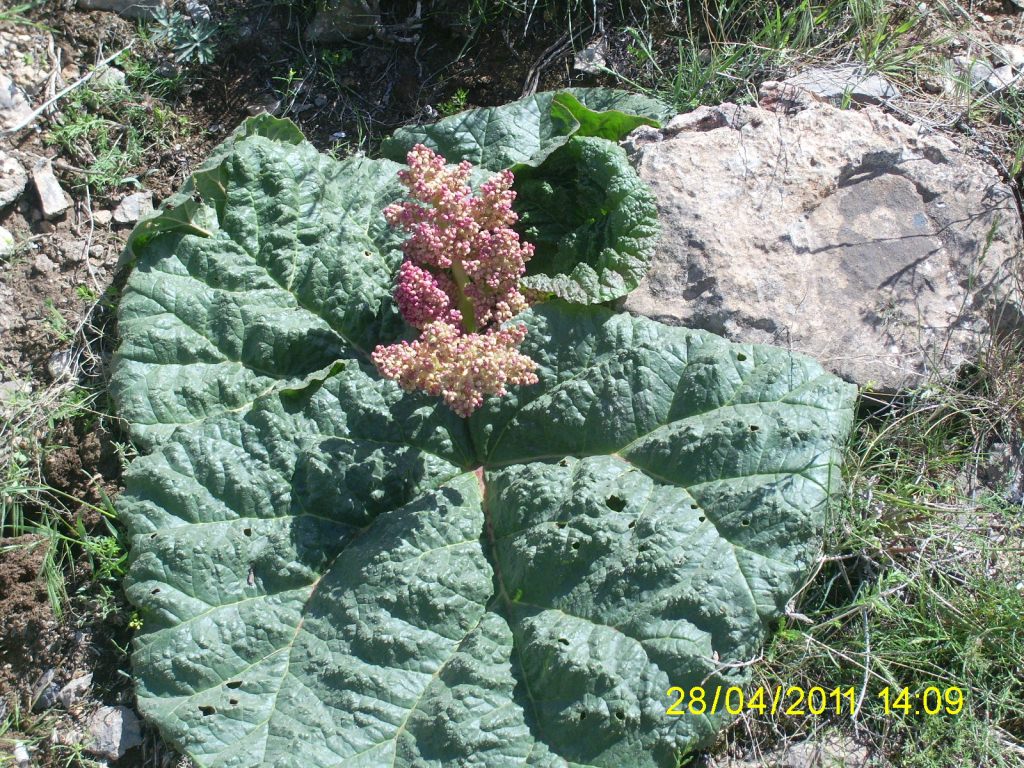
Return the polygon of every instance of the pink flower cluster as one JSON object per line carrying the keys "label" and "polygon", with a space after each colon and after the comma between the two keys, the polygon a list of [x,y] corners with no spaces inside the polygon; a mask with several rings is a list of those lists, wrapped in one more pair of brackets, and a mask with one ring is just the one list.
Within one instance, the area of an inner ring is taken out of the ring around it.
{"label": "pink flower cluster", "polygon": [[528,306],[518,284],[534,251],[532,244],[522,243],[512,226],[518,218],[513,209],[512,173],[504,170],[481,185],[480,196],[475,196],[468,182],[472,167],[467,161],[452,169],[445,168],[445,158],[419,144],[406,155],[409,168],[398,175],[414,200],[389,206],[383,211],[388,222],[412,233],[402,247],[407,258],[400,268],[395,297],[406,323],[422,331],[418,340],[379,347],[371,355],[381,374],[396,381],[407,391],[418,389],[439,397],[460,416],[467,417],[481,405],[485,395],[504,395],[508,384],[521,385],[537,383],[536,363],[517,350],[526,333],[526,326],[499,327]]}

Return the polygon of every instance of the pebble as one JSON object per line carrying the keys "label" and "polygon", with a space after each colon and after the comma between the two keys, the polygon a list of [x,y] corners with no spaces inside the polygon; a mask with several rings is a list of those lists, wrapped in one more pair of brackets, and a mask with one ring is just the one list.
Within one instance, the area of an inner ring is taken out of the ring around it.
{"label": "pebble", "polygon": [[1015,70],[1024,70],[1024,46],[1012,44],[1003,44],[995,47],[994,56],[996,58],[1004,64],[1010,65]]}
{"label": "pebble", "polygon": [[607,65],[607,44],[604,38],[600,37],[590,43],[582,50],[575,55],[573,66],[574,70],[589,74],[601,74]]}
{"label": "pebble", "polygon": [[113,220],[120,224],[133,224],[144,216],[153,211],[152,192],[144,192],[134,193],[123,198],[113,213]]}
{"label": "pebble", "polygon": [[92,673],[87,674],[73,679],[63,687],[57,695],[57,699],[66,710],[70,710],[76,703],[82,699],[91,686],[93,678]]}
{"label": "pebble", "polygon": [[95,225],[102,226],[106,226],[111,223],[113,216],[113,212],[103,209],[93,211],[93,220]]}
{"label": "pebble", "polygon": [[59,687],[53,682],[56,675],[56,670],[51,667],[42,673],[37,680],[33,688],[31,695],[31,710],[34,712],[41,712],[49,708],[55,703]]}
{"label": "pebble", "polygon": [[7,75],[0,73],[0,129],[9,129],[25,121],[32,113],[32,109],[22,89]]}
{"label": "pebble", "polygon": [[33,270],[38,274],[47,274],[54,271],[56,268],[56,264],[44,254],[41,253],[36,255],[33,261]]}
{"label": "pebble", "polygon": [[138,716],[129,708],[124,706],[102,706],[95,711],[89,721],[86,748],[90,753],[112,760],[118,760],[130,750],[143,742]]}
{"label": "pebble", "polygon": [[125,87],[126,77],[125,73],[116,67],[106,66],[92,77],[92,84],[97,88],[107,90],[115,90]]}
{"label": "pebble", "polygon": [[13,157],[0,150],[0,209],[18,200],[27,184],[28,174],[20,163]]}
{"label": "pebble", "polygon": [[[47,372],[50,376],[52,380],[56,381],[72,372],[74,357],[73,350],[69,348],[68,349],[58,350],[50,354],[46,363]],[[56,697],[59,691],[55,691],[54,696],[54,701],[56,701]]]}
{"label": "pebble", "polygon": [[63,189],[53,173],[52,166],[49,160],[44,159],[38,162],[33,170],[33,180],[41,205],[43,216],[47,219],[54,219],[64,214],[71,204],[70,199]]}

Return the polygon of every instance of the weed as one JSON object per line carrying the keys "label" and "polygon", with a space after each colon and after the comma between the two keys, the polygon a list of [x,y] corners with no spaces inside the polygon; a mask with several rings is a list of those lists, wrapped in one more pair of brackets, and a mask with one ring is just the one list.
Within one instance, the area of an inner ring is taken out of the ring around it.
{"label": "weed", "polygon": [[184,120],[168,109],[136,99],[130,88],[123,86],[114,88],[81,88],[69,96],[45,141],[58,146],[80,166],[81,183],[97,194],[106,194],[125,184],[140,185],[133,172],[145,164],[148,153],[172,143],[179,130],[185,126]]}
{"label": "weed", "polygon": [[[869,70],[893,75],[915,66],[926,46],[917,39],[920,16],[911,14],[897,17],[883,0],[864,0],[817,3],[806,0],[792,4],[749,3],[738,0],[722,0],[669,8],[646,7],[635,26],[626,28],[631,40],[629,49],[635,64],[631,72],[608,72],[630,87],[662,97],[681,110],[724,101],[753,101],[758,82],[782,76],[796,65],[844,55],[844,49],[852,49]],[[654,31],[666,15],[671,19],[670,28],[678,30],[678,34],[661,34]]]}
{"label": "weed", "polygon": [[24,3],[13,6],[9,8],[0,8],[0,27],[8,26],[12,27],[21,26],[25,26],[43,30],[48,29],[45,25],[39,22],[33,20],[27,15],[29,11],[37,8],[42,4],[41,0],[35,0],[32,2]]}
{"label": "weed", "polygon": [[84,284],[78,284],[75,288],[75,292],[78,297],[84,301],[91,303],[97,302],[99,296],[94,289]]}
{"label": "weed", "polygon": [[131,52],[127,52],[117,59],[117,64],[125,73],[128,84],[137,91],[162,99],[174,97],[181,92],[185,84],[185,75],[177,69],[158,66],[147,58]]}
{"label": "weed", "polygon": [[[978,485],[976,467],[986,460],[988,442],[1014,426],[1006,420],[1012,414],[991,395],[1024,374],[1022,359],[1003,356],[996,380],[987,375],[967,390],[942,389],[908,406],[904,413],[884,421],[864,420],[847,456],[847,491],[842,503],[833,510],[828,545],[816,576],[771,646],[754,684],[854,688],[861,703],[856,719],[860,733],[906,768],[964,765],[1023,766],[1024,761],[1012,745],[1024,742],[1024,637],[1019,620],[1024,613],[1024,525],[1018,503],[1011,503],[1003,487]],[[962,690],[965,705],[957,715],[926,716],[916,698],[908,708],[886,707],[882,691],[888,687],[890,704],[904,687],[914,696],[930,686],[946,691]],[[751,732],[795,735],[821,726],[805,718],[778,719],[749,717]],[[1019,390],[1012,401],[1019,408]]]}
{"label": "weed", "polygon": [[47,299],[44,304],[46,312],[44,320],[49,335],[57,342],[61,344],[67,344],[71,342],[74,336],[65,317],[54,305],[52,299]]}
{"label": "weed", "polygon": [[154,20],[157,30],[153,35],[154,41],[165,45],[173,51],[176,63],[189,63],[194,62],[203,65],[213,62],[216,50],[216,37],[219,30],[217,24],[207,19],[194,21],[177,11],[161,6],[154,15]]}
{"label": "weed", "polygon": [[438,112],[443,116],[448,116],[453,115],[466,109],[468,96],[468,91],[463,88],[459,88],[446,100],[438,104]]}

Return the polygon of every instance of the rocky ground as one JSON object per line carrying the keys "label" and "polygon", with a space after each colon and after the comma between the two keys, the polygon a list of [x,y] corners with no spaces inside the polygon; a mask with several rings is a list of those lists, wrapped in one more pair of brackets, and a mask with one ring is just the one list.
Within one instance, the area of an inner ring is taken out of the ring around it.
{"label": "rocky ground", "polygon": [[[106,404],[102,383],[114,338],[120,250],[135,221],[179,187],[196,164],[244,117],[264,111],[293,118],[320,149],[340,153],[369,149],[399,123],[516,99],[525,92],[564,85],[625,84],[602,70],[604,66],[635,82],[667,65],[653,33],[650,58],[639,55],[635,27],[609,12],[569,29],[559,15],[475,28],[450,2],[431,15],[410,2],[387,14],[360,2],[358,14],[331,18],[298,4],[181,3],[178,20],[151,21],[158,0],[131,5],[113,0],[39,3],[0,13],[0,617],[0,765],[185,765],[134,717],[126,651],[134,619],[117,586],[125,563],[111,512],[124,460],[132,454]],[[743,236],[777,224],[804,255],[829,244],[794,235],[799,217],[813,209],[842,236],[907,238],[930,237],[924,248],[957,250],[949,231],[960,217],[974,221],[973,245],[957,253],[997,260],[1019,279],[1021,139],[1024,135],[1024,9],[1010,1],[927,7],[913,35],[894,43],[865,40],[831,54],[885,63],[874,77],[844,61],[825,60],[770,67],[773,80],[794,76],[817,105],[829,103],[827,138],[835,140],[838,122],[900,123],[860,155],[867,156],[912,124],[928,128],[925,144],[949,148],[920,178],[894,170],[892,157],[866,190],[897,210],[906,195],[922,218],[889,222],[887,230],[843,193],[843,149],[836,150],[828,204],[803,205],[784,184],[760,191],[786,197],[787,223],[767,214],[734,231],[736,242],[715,240],[715,219],[677,246],[704,249],[679,282],[704,283],[710,300],[701,317],[687,307],[672,317],[753,340],[800,344],[809,332],[777,305],[774,321],[750,306],[748,291],[785,293],[786,288],[728,270]],[[779,765],[867,764],[879,754],[845,737],[779,749]],[[1004,227],[991,239],[992,209],[979,210],[984,194],[956,202],[958,170],[938,188],[936,179],[953,160],[997,192]],[[1020,445],[1004,439],[1005,466],[992,469],[998,488],[1021,486]],[[722,202],[731,188],[713,165],[723,150],[712,147],[701,154],[719,183],[707,203]],[[917,45],[941,45],[941,68],[916,68]],[[732,107],[691,118],[690,133],[708,138],[700,119],[729,121]],[[860,336],[841,342],[858,346],[885,342],[868,316]],[[959,340],[947,374],[983,348]],[[852,372],[839,364],[839,372],[876,387],[886,371]],[[681,132],[633,148],[650,159]],[[799,157],[808,174],[828,148],[827,141]],[[924,255],[913,242],[894,256],[909,264]],[[913,299],[889,306],[889,315],[913,313]],[[912,364],[915,383],[930,370],[924,357]],[[731,98],[751,103],[761,81]],[[651,293],[649,282],[631,307],[641,312]],[[850,302],[825,290],[818,298],[823,305]],[[763,246],[764,257],[788,263],[790,256]],[[942,297],[941,311],[958,299],[954,284]],[[990,333],[975,327],[983,302],[977,302],[968,332]],[[849,119],[840,108],[872,109]],[[906,384],[882,381],[890,391]]]}

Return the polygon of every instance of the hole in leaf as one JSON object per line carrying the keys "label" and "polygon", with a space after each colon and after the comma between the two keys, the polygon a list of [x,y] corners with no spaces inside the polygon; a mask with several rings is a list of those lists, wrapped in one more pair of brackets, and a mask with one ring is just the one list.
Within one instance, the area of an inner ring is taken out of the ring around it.
{"label": "hole in leaf", "polygon": [[150,594],[153,595],[159,594],[162,590],[159,588],[154,588],[151,592]]}
{"label": "hole in leaf", "polygon": [[743,518],[740,523],[744,526],[749,526],[751,522],[751,518]]}
{"label": "hole in leaf", "polygon": [[558,642],[563,645],[567,646],[570,644],[567,638],[559,638]]}
{"label": "hole in leaf", "polygon": [[198,707],[203,716],[209,716],[214,714],[217,712],[213,706],[203,705]]}
{"label": "hole in leaf", "polygon": [[638,551],[643,552],[647,551],[649,549],[649,545],[647,543],[643,543],[638,547]]}
{"label": "hole in leaf", "polygon": [[585,711],[581,711],[579,716],[579,720],[582,722],[586,717],[587,716],[587,712]]}
{"label": "hole in leaf", "polygon": [[627,504],[621,497],[614,495],[608,498],[606,502],[608,507],[614,511],[618,512],[623,510]]}
{"label": "hole in leaf", "polygon": [[576,541],[572,543],[572,549],[577,550],[580,548],[580,542]]}
{"label": "hole in leaf", "polygon": [[248,527],[243,530],[243,534],[247,537],[251,536],[252,534],[252,529]]}
{"label": "hole in leaf", "polygon": [[741,353],[737,353],[736,357],[737,361],[743,362],[747,359],[745,354]]}
{"label": "hole in leaf", "polygon": [[230,681],[225,684],[227,688],[231,689],[235,689],[239,688],[242,684],[242,680],[233,680],[235,681]]}
{"label": "hole in leaf", "polygon": [[699,508],[698,504],[694,503],[693,502],[690,506],[691,510],[695,510]]}
{"label": "hole in leaf", "polygon": [[157,533],[153,533],[149,536],[150,540],[156,539],[158,535]]}
{"label": "hole in leaf", "polygon": [[620,721],[625,719],[625,715],[623,711],[618,711],[615,713],[615,717]]}
{"label": "hole in leaf", "polygon": [[698,517],[698,522],[702,523],[706,521],[706,517],[702,515]]}
{"label": "hole in leaf", "polygon": [[634,521],[630,521],[629,525],[628,523],[628,528],[633,529],[631,528],[635,528],[636,523],[635,519]]}
{"label": "hole in leaf", "polygon": [[232,699],[229,699],[229,704],[233,706],[238,704],[238,700],[234,698],[230,698]]}
{"label": "hole in leaf", "polygon": [[568,463],[567,459],[563,459],[558,462],[558,466],[563,467],[567,467]]}
{"label": "hole in leaf", "polygon": [[559,522],[555,524],[558,529],[563,529],[568,525],[564,522]]}
{"label": "hole in leaf", "polygon": [[752,425],[749,425],[749,430],[752,432],[758,432],[760,428],[758,425]]}

